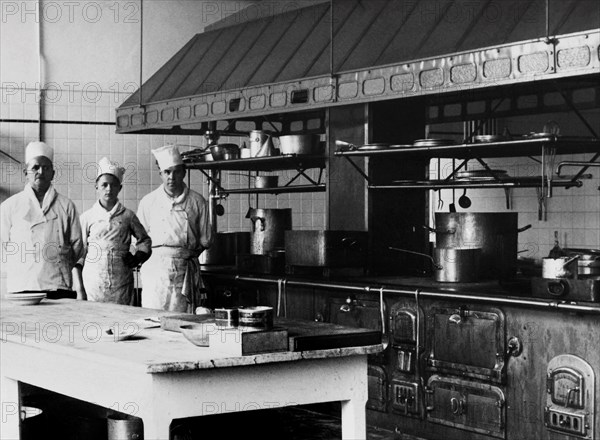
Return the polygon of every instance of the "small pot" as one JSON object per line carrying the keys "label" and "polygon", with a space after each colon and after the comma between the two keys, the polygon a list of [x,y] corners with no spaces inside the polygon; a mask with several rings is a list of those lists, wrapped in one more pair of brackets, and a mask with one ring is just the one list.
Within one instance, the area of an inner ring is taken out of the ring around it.
{"label": "small pot", "polygon": [[276,188],[278,185],[278,176],[256,176],[255,179],[255,188]]}
{"label": "small pot", "polygon": [[579,259],[579,255],[572,257],[543,258],[542,263],[542,278],[546,279],[567,278],[577,278],[578,272],[578,265],[577,260]]}
{"label": "small pot", "polygon": [[210,147],[211,154],[214,160],[217,161],[226,160],[239,159],[240,149],[238,145],[234,144],[218,144]]}

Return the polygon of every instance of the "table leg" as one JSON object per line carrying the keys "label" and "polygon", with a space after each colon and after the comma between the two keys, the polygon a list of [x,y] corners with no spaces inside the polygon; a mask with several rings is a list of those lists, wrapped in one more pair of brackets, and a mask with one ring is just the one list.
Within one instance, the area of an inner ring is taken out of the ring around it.
{"label": "table leg", "polygon": [[341,423],[343,440],[366,440],[366,401],[362,401],[361,399],[352,399],[354,400],[342,401],[341,404],[341,414],[342,418]]}
{"label": "table leg", "polygon": [[[170,417],[162,416],[156,412],[156,413],[146,415],[142,415],[144,430],[144,438],[150,440],[169,440],[171,419]],[[166,408],[163,412],[167,412]]]}
{"label": "table leg", "polygon": [[20,439],[20,434],[19,432],[20,420],[19,388],[18,381],[1,375],[0,380],[0,394],[1,412],[0,435],[0,439],[7,440],[16,440]]}

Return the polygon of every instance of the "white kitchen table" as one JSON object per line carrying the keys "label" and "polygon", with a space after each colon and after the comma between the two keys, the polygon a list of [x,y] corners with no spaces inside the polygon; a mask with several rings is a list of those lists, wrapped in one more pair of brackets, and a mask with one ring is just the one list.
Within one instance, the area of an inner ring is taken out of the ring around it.
{"label": "white kitchen table", "polygon": [[[294,352],[290,351],[233,357],[210,348],[192,345],[182,334],[155,328],[143,328],[143,318],[165,314],[158,310],[65,299],[60,300],[44,300],[36,306],[17,306],[3,299],[0,303],[0,362],[2,418],[0,437],[4,440],[19,439],[19,381],[108,408],[121,409],[143,420],[145,440],[169,439],[169,427],[173,419],[335,401],[341,401],[342,439],[366,439],[367,355],[382,350],[380,345]],[[140,328],[134,338],[126,341],[118,341],[102,335],[102,331],[116,323],[122,327]]]}

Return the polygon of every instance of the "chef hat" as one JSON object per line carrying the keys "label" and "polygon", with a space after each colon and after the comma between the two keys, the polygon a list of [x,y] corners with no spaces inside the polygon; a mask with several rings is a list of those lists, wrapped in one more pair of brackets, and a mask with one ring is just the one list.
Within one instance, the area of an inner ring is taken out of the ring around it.
{"label": "chef hat", "polygon": [[25,153],[25,163],[27,163],[31,160],[36,157],[43,156],[47,158],[52,162],[54,158],[54,152],[52,148],[45,143],[39,141],[35,141],[29,143],[26,148]]}
{"label": "chef hat", "polygon": [[126,168],[121,167],[115,162],[110,161],[107,157],[103,157],[98,163],[98,169],[97,178],[104,174],[110,174],[114,176],[121,182]]}
{"label": "chef hat", "polygon": [[158,165],[161,171],[180,165],[183,165],[184,163],[181,156],[177,146],[175,145],[168,145],[152,150],[152,151],[158,163]]}

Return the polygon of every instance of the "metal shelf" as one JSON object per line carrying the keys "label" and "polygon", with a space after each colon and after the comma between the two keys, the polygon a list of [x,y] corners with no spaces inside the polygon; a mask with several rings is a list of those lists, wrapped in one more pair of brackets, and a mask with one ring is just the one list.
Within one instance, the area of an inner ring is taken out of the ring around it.
{"label": "metal shelf", "polygon": [[266,171],[289,170],[293,169],[298,170],[305,170],[311,168],[325,168],[325,156],[305,155],[281,155],[277,156],[237,159],[220,161],[194,162],[186,162],[186,169],[213,170],[218,170],[259,171]]}
{"label": "metal shelf", "polygon": [[316,185],[298,185],[269,188],[255,188],[233,189],[227,189],[225,188],[221,189],[221,193],[226,194],[272,194],[295,193],[324,192],[326,189],[326,184],[318,184]]}
{"label": "metal shelf", "polygon": [[430,147],[416,147],[412,145],[404,145],[397,147],[378,150],[368,150],[364,151],[356,150],[334,152],[336,156],[356,157],[403,156],[421,156],[445,158],[467,159],[479,157],[516,157],[541,155],[542,147],[549,146],[556,149],[556,154],[595,153],[600,152],[600,139],[592,138],[579,138],[559,137],[551,135],[540,137],[498,142],[461,144]]}

